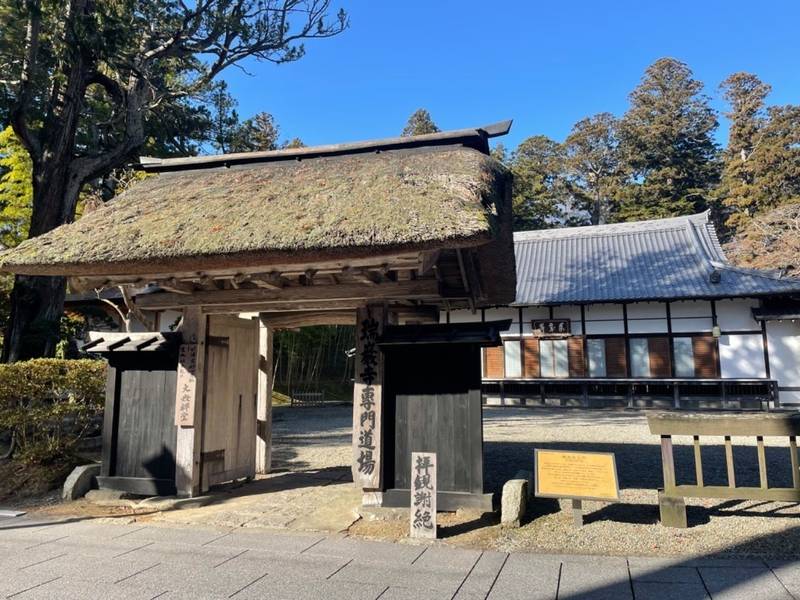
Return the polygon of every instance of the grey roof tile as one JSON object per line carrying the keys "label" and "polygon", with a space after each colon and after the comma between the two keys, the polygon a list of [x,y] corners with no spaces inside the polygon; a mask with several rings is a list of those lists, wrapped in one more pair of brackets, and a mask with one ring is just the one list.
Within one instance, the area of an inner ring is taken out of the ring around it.
{"label": "grey roof tile", "polygon": [[[640,222],[514,233],[517,274],[516,305],[549,304],[732,297],[789,294],[800,294],[800,280],[783,277],[776,272],[739,268],[727,262],[708,213]],[[711,280],[714,272],[720,274],[718,283]]]}

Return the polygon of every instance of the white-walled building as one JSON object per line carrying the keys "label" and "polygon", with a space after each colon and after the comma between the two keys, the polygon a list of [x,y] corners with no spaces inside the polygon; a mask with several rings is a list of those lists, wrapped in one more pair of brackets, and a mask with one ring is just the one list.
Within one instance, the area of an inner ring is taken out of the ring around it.
{"label": "white-walled building", "polygon": [[475,311],[461,310],[441,314],[442,322],[512,319],[512,325],[504,334],[504,347],[485,349],[483,361],[484,395],[487,403],[520,404],[618,404],[637,406],[767,407],[771,404],[800,405],[800,280],[782,277],[777,273],[739,268],[727,262],[707,213],[692,216],[641,222],[516,233],[515,240],[517,295],[514,305]]}

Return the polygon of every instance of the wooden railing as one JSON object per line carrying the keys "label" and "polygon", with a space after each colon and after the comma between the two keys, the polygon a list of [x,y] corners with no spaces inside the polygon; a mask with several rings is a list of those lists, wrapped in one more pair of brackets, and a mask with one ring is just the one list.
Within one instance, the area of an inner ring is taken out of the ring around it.
{"label": "wooden railing", "polygon": [[[718,415],[693,413],[689,414],[648,414],[650,432],[660,436],[664,487],[659,493],[659,501],[662,525],[676,527],[687,527],[684,497],[800,502],[800,474],[798,465],[797,436],[800,432],[800,413],[786,413]],[[788,438],[791,470],[792,487],[769,487],[765,443],[765,437]],[[736,471],[732,440],[733,436],[755,437],[759,477],[759,487],[736,486]],[[701,448],[701,437],[723,437],[724,442],[727,485],[705,485]],[[693,442],[696,484],[679,484],[676,479],[672,436],[692,436]]]}

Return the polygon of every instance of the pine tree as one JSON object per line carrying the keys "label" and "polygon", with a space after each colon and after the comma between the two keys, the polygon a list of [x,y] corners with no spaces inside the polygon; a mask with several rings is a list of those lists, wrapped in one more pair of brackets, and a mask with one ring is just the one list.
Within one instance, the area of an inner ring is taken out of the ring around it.
{"label": "pine tree", "polygon": [[730,108],[723,114],[730,120],[729,141],[723,157],[724,163],[718,195],[731,212],[727,224],[734,227],[742,223],[750,216],[756,202],[754,188],[753,153],[760,144],[767,121],[765,101],[772,87],[764,83],[756,76],[750,73],[738,72],[730,76],[719,85],[722,95]]}
{"label": "pine tree", "polygon": [[227,85],[226,81],[220,81],[211,95],[212,119],[212,144],[219,153],[226,153],[234,151],[233,147],[239,144],[240,129],[239,116],[236,109],[238,102],[227,92]]}
{"label": "pine tree", "polygon": [[509,158],[508,151],[503,143],[497,143],[495,147],[491,149],[490,154],[493,158],[499,162],[504,165],[508,162]]}
{"label": "pine tree", "polygon": [[514,229],[519,230],[547,228],[565,222],[565,200],[567,195],[563,177],[563,149],[560,144],[545,136],[537,135],[524,140],[512,154],[509,165],[514,177],[512,204]]}
{"label": "pine tree", "polygon": [[713,136],[718,125],[716,115],[706,96],[702,94],[703,84],[693,78],[692,72],[686,64],[671,58],[661,58],[648,68],[640,84],[630,95],[630,107],[622,119],[620,126],[620,141],[623,163],[629,174],[629,182],[616,218],[620,220],[650,219],[689,214],[706,208],[711,190],[718,180],[719,170],[716,145]]}
{"label": "pine tree", "polygon": [[756,76],[748,73],[735,73],[726,79],[720,86],[729,109],[725,114],[731,121],[729,141],[724,157],[724,168],[718,194],[728,212],[726,224],[734,230],[746,227],[752,218],[762,211],[780,206],[785,203],[800,202],[800,107],[791,105],[766,107],[765,100],[771,89]]}
{"label": "pine tree", "polygon": [[287,141],[282,144],[282,148],[288,149],[301,148],[306,147],[306,145],[300,138],[296,137]]}
{"label": "pine tree", "polygon": [[404,137],[427,134],[440,132],[439,127],[434,123],[430,114],[426,109],[420,108],[410,116],[401,134]]}
{"label": "pine tree", "polygon": [[576,204],[588,213],[591,224],[602,224],[608,222],[617,208],[617,201],[622,183],[622,169],[619,156],[618,123],[617,119],[609,113],[601,113],[582,120],[575,124],[565,142],[565,161],[569,190],[575,200]]}
{"label": "pine tree", "polygon": [[244,121],[234,130],[231,148],[233,152],[260,151],[276,150],[279,146],[278,138],[280,133],[280,129],[272,115],[266,112],[260,112],[253,117]]}

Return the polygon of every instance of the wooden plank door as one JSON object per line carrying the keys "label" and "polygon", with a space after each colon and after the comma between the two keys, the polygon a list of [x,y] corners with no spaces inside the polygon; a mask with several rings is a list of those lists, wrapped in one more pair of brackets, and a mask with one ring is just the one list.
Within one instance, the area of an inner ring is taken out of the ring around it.
{"label": "wooden plank door", "polygon": [[205,404],[201,456],[203,489],[222,482],[255,475],[256,400],[258,369],[258,325],[256,320],[248,320],[225,316],[210,316],[206,344],[207,350]]}

